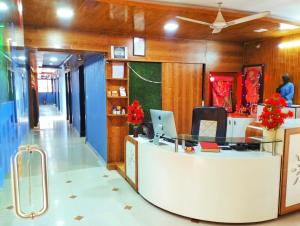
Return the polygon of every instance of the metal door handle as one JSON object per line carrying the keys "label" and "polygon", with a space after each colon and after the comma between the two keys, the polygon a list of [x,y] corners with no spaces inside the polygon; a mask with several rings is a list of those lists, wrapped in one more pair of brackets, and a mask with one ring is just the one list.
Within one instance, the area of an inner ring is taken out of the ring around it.
{"label": "metal door handle", "polygon": [[[11,160],[12,175],[11,180],[12,178],[13,197],[16,215],[22,218],[33,218],[39,216],[43,214],[47,211],[48,207],[48,189],[47,168],[47,158],[46,154],[42,148],[36,145],[29,145],[25,146],[20,146],[16,154]],[[18,156],[20,156],[24,153],[32,153],[34,152],[38,152],[41,156],[41,163],[42,179],[43,201],[43,205],[41,209],[39,210],[27,213],[23,212],[21,208],[20,202],[19,177]]]}

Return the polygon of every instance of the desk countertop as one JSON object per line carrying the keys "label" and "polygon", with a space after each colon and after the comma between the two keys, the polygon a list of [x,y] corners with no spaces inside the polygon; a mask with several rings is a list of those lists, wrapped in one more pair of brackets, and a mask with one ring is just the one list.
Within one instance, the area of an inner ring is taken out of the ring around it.
{"label": "desk countertop", "polygon": [[226,150],[219,150],[221,151],[216,153],[212,152],[201,152],[201,150],[197,148],[195,152],[193,153],[186,153],[183,149],[181,145],[179,145],[178,152],[176,154],[175,150],[175,144],[170,142],[162,141],[161,140],[160,145],[156,145],[148,139],[141,137],[137,137],[139,138],[135,138],[140,144],[141,145],[146,145],[144,144],[154,147],[153,151],[154,151],[159,148],[160,151],[163,151],[174,152],[174,154],[190,155],[193,156],[205,157],[210,158],[257,158],[270,157],[273,155],[272,154],[268,152],[252,151],[253,150],[246,151]]}

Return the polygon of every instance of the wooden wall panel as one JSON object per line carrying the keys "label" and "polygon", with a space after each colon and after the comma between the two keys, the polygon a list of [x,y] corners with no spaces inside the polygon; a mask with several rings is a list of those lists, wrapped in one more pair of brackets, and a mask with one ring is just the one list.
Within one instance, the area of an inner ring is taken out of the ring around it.
{"label": "wooden wall panel", "polygon": [[281,77],[283,73],[288,72],[291,78],[295,85],[295,91],[294,104],[300,104],[300,88],[299,90],[300,82],[300,48],[280,49],[278,46],[281,42],[297,40],[300,40],[300,35],[295,35],[282,38],[269,39],[263,41],[253,42],[245,44],[244,64],[265,64],[265,75],[264,98],[268,97],[275,93],[276,89],[281,83]]}
{"label": "wooden wall panel", "polygon": [[202,72],[203,64],[193,64],[171,63],[162,63],[162,109],[174,112],[175,121],[177,130],[177,133],[183,133],[190,134],[191,130],[192,120],[192,111],[195,106],[201,106],[202,97],[201,93],[202,81]]}
{"label": "wooden wall panel", "polygon": [[[221,72],[236,72],[241,70],[243,55],[243,45],[239,43],[215,41],[199,40],[169,39],[162,39],[146,38],[146,57],[138,57],[132,55],[133,49],[132,37],[119,36],[117,35],[113,36],[82,32],[54,29],[40,29],[26,26],[25,29],[25,44],[28,48],[49,49],[57,51],[59,50],[64,51],[91,51],[96,52],[109,53],[111,45],[123,45],[128,46],[129,58],[130,61],[157,62],[195,63],[206,64],[206,72],[205,87],[208,87],[208,75],[210,71]],[[205,95],[205,100],[208,104],[208,95]]]}
{"label": "wooden wall panel", "polygon": [[209,103],[208,86],[209,88],[209,72],[240,72],[241,70],[243,59],[243,47],[235,43],[229,42],[208,42],[207,49],[208,49],[205,63],[206,63],[205,92],[204,90],[205,95],[204,99],[206,104]]}
{"label": "wooden wall panel", "polygon": [[111,45],[120,46],[128,46],[128,56],[130,61],[167,62],[180,62],[203,63],[205,60],[206,41],[200,40],[199,41],[193,40],[165,39],[146,39],[146,57],[133,56],[133,42],[132,37],[116,35],[103,35],[96,33],[92,33],[60,30],[56,29],[38,29],[29,27],[25,27],[25,42],[26,48],[50,49],[74,51],[90,51],[95,52],[110,53]]}

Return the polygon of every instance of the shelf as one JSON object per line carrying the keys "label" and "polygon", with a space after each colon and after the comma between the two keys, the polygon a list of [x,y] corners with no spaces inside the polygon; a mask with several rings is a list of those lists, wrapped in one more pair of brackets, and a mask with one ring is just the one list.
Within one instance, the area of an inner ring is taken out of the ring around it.
{"label": "shelf", "polygon": [[108,117],[127,117],[127,114],[119,114],[121,115],[113,114],[107,114]]}
{"label": "shelf", "polygon": [[115,58],[109,58],[105,61],[110,62],[122,62],[126,63],[129,62],[129,59],[125,59],[121,58],[123,59],[119,58],[121,59]]}
{"label": "shelf", "polygon": [[[124,162],[124,138],[128,133],[129,127],[127,121],[128,114],[113,115],[111,110],[115,104],[115,106],[121,106],[126,109],[129,104],[129,69],[127,65],[128,59],[108,59],[107,62],[105,71],[106,93],[106,109],[109,109],[106,113],[107,125],[107,165],[108,169],[116,169],[120,172],[124,171],[122,165],[123,160]],[[119,64],[124,66],[124,73],[122,77],[118,78],[112,77],[115,63]],[[126,96],[120,96],[120,87],[124,87],[126,91]],[[112,94],[113,91],[117,91],[118,96],[109,95],[109,91]]]}
{"label": "shelf", "polygon": [[106,80],[111,81],[126,81],[129,79],[125,78],[106,78]]}
{"label": "shelf", "polygon": [[108,99],[128,99],[128,96],[124,97],[125,96],[107,96]]}

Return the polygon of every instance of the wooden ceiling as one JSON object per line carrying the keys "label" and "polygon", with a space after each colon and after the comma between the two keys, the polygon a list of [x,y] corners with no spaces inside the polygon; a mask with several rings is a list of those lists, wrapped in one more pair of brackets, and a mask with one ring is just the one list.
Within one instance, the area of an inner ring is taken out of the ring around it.
{"label": "wooden ceiling", "polygon": [[[266,38],[283,36],[291,34],[299,33],[300,29],[289,31],[278,31],[279,22],[287,22],[278,19],[270,18],[265,18],[230,27],[225,29],[219,34],[212,35],[210,28],[202,25],[181,21],[177,21],[179,25],[179,29],[173,34],[166,34],[163,28],[164,24],[172,20],[176,20],[175,16],[179,15],[209,22],[213,22],[216,18],[217,8],[168,4],[149,3],[150,1],[105,0],[55,0],[51,1],[43,0],[23,0],[24,16],[24,23],[25,27],[49,28],[60,28],[66,30],[82,31],[103,34],[129,35],[144,36],[142,37],[193,39],[197,40],[204,39],[214,40],[237,41],[241,42]],[[75,13],[74,18],[68,22],[63,22],[56,17],[56,9],[61,6],[69,6],[73,8]],[[227,21],[250,15],[249,13],[241,12],[230,10],[224,10],[223,15]],[[253,32],[254,29],[267,28],[269,32],[259,33]]]}

